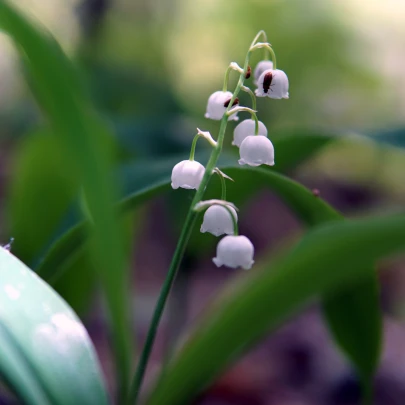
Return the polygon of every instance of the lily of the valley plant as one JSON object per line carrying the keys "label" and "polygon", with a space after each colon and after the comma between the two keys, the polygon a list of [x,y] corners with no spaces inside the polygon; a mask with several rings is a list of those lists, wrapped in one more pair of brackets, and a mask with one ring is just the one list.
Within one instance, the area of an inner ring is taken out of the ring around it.
{"label": "lily of the valley plant", "polygon": [[[205,211],[200,230],[217,236],[226,235],[219,241],[213,261],[217,267],[224,266],[249,270],[254,263],[254,246],[246,236],[238,235],[238,221],[237,208],[230,202],[226,200],[226,189],[225,180],[230,178],[217,167],[217,162],[222,150],[228,121],[238,121],[238,113],[247,112],[252,117],[239,123],[234,130],[232,145],[239,147],[240,157],[239,164],[252,166],[267,165],[271,166],[275,164],[273,143],[267,138],[268,132],[264,124],[257,119],[256,97],[267,97],[275,99],[289,98],[287,75],[276,67],[276,57],[264,31],[259,31],[248,50],[243,67],[232,61],[226,70],[223,88],[209,96],[205,118],[220,121],[220,128],[216,140],[209,132],[198,129],[193,141],[189,158],[178,163],[173,168],[171,180],[173,189],[181,188],[193,190],[195,194],[186,218],[172,262],[158,300],[132,388],[131,395],[133,402],[137,399],[160,319],[169,293],[193,227],[198,217],[198,212]],[[215,174],[221,178],[222,192],[221,199],[203,201],[203,196],[211,177]],[[213,149],[205,167],[194,159],[197,141],[201,138],[208,142]],[[250,57],[254,51],[264,51],[264,60],[258,63],[253,73],[254,83],[257,87],[254,92],[243,83],[251,76]],[[239,80],[233,92],[228,91],[228,79],[232,71],[239,73]],[[241,106],[238,98],[240,91],[247,92],[251,98],[251,107]],[[258,41],[263,37],[263,42]]]}

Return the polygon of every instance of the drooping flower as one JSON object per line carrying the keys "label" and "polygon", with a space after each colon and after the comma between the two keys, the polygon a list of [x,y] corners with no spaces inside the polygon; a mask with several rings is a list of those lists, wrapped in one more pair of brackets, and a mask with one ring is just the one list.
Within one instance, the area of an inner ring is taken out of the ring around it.
{"label": "drooping flower", "polygon": [[265,70],[260,76],[257,83],[258,88],[255,91],[256,96],[261,97],[267,97],[275,99],[288,99],[289,95],[288,91],[289,85],[288,78],[284,71],[278,70],[279,69],[273,70]]}
{"label": "drooping flower", "polygon": [[250,240],[245,236],[240,236],[228,235],[221,239],[217,246],[217,255],[212,259],[218,268],[223,265],[228,267],[235,268],[241,267],[247,270],[251,268],[254,262],[253,258],[254,254],[254,247]]}
{"label": "drooping flower", "polygon": [[190,189],[198,189],[203,177],[205,171],[205,167],[197,161],[191,160],[183,160],[175,165],[173,169],[171,179],[172,181],[171,185],[173,189],[181,188]]}
{"label": "drooping flower", "polygon": [[254,82],[256,85],[259,79],[259,78],[264,71],[273,69],[273,62],[269,60],[262,60],[264,61],[260,61],[256,66],[254,72]]}
{"label": "drooping flower", "polygon": [[[212,94],[208,99],[207,108],[205,116],[207,118],[215,120],[221,120],[232,98],[232,93],[228,91],[224,92],[225,91],[217,91]],[[229,120],[238,120],[237,113],[230,115]],[[236,98],[233,103],[233,106],[236,106],[240,101]]]}
{"label": "drooping flower", "polygon": [[[246,137],[255,133],[255,120],[251,119],[246,119],[241,122],[235,127],[234,132],[234,136],[232,144],[233,145],[240,147],[241,143]],[[263,123],[259,120],[259,128],[258,135],[262,135],[267,137],[267,129]]]}
{"label": "drooping flower", "polygon": [[239,152],[240,152],[240,157],[239,164],[242,165],[258,166],[263,164],[271,166],[275,165],[274,164],[274,148],[272,142],[266,137],[262,135],[254,136],[256,135],[250,135],[245,138],[241,144]]}
{"label": "drooping flower", "polygon": [[228,209],[221,205],[211,205],[205,212],[202,224],[200,230],[203,233],[208,232],[216,236],[221,236],[219,235],[226,234],[230,235],[234,234],[234,229],[233,220],[231,216],[232,214],[237,222],[238,218],[236,211],[232,206],[227,206],[231,212],[231,214]]}

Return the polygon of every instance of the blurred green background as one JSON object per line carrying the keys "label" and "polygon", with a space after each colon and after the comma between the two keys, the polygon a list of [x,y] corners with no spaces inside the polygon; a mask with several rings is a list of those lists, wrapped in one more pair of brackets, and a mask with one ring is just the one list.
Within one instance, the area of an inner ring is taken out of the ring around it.
{"label": "blurred green background", "polygon": [[[278,67],[288,74],[290,82],[289,101],[258,100],[259,119],[268,127],[270,140],[319,134],[334,138],[324,147],[314,149],[305,162],[284,168],[283,161],[275,163],[309,188],[317,188],[327,201],[351,217],[400,209],[405,204],[405,156],[402,149],[405,145],[405,2],[400,0],[281,1],[181,0],[13,0],[14,4],[48,28],[79,67],[82,79],[100,113],[114,134],[111,144],[122,190],[146,183],[161,160],[186,159],[196,127],[216,134],[218,123],[204,119],[206,101],[211,93],[221,88],[225,70],[231,60],[242,64],[249,44],[257,31],[264,28],[277,55]],[[15,238],[13,253],[34,268],[54,240],[86,214],[78,183],[66,173],[65,153],[45,125],[44,118],[26,83],[25,70],[8,38],[2,35],[0,41],[0,239],[5,244],[11,236]],[[300,339],[287,329],[289,345],[279,342],[277,336],[260,348],[266,355],[254,353],[246,359],[227,374],[200,402],[205,404],[291,404],[356,403],[356,384],[348,367],[332,348],[315,308],[288,327],[292,330],[307,330]],[[143,338],[190,199],[190,193],[179,191],[155,199],[125,218],[126,250],[132,259],[129,270],[134,276],[134,303],[139,339]],[[155,366],[185,323],[196,316],[233,273],[211,265],[216,239],[199,235],[197,230],[194,234],[154,356]],[[302,230],[282,204],[252,179],[251,188],[240,184],[230,185],[230,194],[241,199],[241,228],[253,239],[260,259],[287,246]],[[109,382],[113,386],[103,310],[99,302],[93,264],[85,248],[67,263],[64,276],[55,283],[58,290],[84,319],[99,351]],[[400,321],[405,293],[400,271],[393,271],[383,278],[382,300],[386,313]],[[382,395],[400,389],[395,383],[405,382],[405,373],[398,371],[399,360],[386,355],[382,375]],[[388,324],[387,345],[399,349],[397,340],[405,335],[400,326]],[[284,381],[275,364],[288,364],[292,362]],[[134,177],[129,167],[138,162],[146,169]],[[296,382],[293,376],[309,375],[309,362],[316,370],[303,382]],[[229,129],[225,147],[231,152],[231,133]],[[405,399],[403,393],[395,396],[400,402],[380,402],[398,404]],[[394,262],[388,265],[400,270],[404,263]],[[292,154],[303,144],[290,144]],[[249,105],[249,97],[243,94],[240,102]],[[255,54],[252,65],[261,59]],[[217,183],[211,191],[215,195]]]}

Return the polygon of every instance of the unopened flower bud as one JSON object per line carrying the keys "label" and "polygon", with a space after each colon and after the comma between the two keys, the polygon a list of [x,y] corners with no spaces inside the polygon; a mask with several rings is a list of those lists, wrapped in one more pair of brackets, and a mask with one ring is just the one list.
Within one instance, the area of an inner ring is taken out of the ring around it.
{"label": "unopened flower bud", "polygon": [[172,182],[171,185],[174,190],[180,187],[186,189],[198,189],[203,177],[205,171],[205,167],[197,161],[185,160],[175,165],[173,169],[171,178]]}
{"label": "unopened flower bud", "polygon": [[208,232],[216,236],[221,236],[219,235],[226,234],[230,235],[234,234],[234,224],[231,216],[232,214],[237,222],[238,217],[235,209],[230,206],[225,207],[221,205],[211,205],[205,212],[202,225],[200,231],[203,233]]}
{"label": "unopened flower bud", "polygon": [[217,246],[217,254],[215,258],[213,258],[213,262],[219,267],[223,265],[228,267],[235,268],[241,267],[247,270],[251,268],[254,262],[253,258],[254,254],[254,247],[250,240],[245,236],[240,236],[228,235],[221,239]]}
{"label": "unopened flower bud", "polygon": [[[232,144],[239,147],[245,138],[250,135],[255,134],[255,120],[251,119],[247,119],[242,121],[235,127],[234,131],[234,135]],[[258,123],[258,135],[262,135],[267,137],[267,129],[263,123],[260,120]]]}
{"label": "unopened flower bud", "polygon": [[251,135],[246,137],[243,141],[240,146],[240,157],[239,164],[242,165],[258,166],[263,164],[273,166],[274,164],[274,148],[272,142],[266,137],[261,135],[255,136],[256,135]]}
{"label": "unopened flower bud", "polygon": [[254,72],[254,83],[257,84],[258,80],[262,73],[266,70],[272,70],[273,68],[273,62],[269,60],[262,60],[264,61],[260,61],[256,66]]}
{"label": "unopened flower bud", "polygon": [[275,99],[288,99],[289,95],[288,90],[289,84],[287,76],[284,71],[278,70],[267,70],[262,73],[258,80],[257,85],[258,87],[255,91],[256,96],[261,97],[267,97]]}
{"label": "unopened flower bud", "polygon": [[[207,118],[215,120],[221,120],[233,96],[231,92],[227,91],[225,92],[221,91],[217,91],[212,94],[208,99],[207,108],[205,116]],[[239,120],[236,113],[230,116],[228,120]],[[238,104],[239,100],[235,99],[233,103],[233,106]]]}

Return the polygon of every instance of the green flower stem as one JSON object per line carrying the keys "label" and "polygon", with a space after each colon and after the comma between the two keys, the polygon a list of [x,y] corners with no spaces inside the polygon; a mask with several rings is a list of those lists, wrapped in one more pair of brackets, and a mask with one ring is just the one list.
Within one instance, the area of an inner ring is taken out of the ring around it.
{"label": "green flower stem", "polygon": [[198,214],[194,210],[195,205],[202,200],[203,195],[214,170],[221,152],[228,120],[228,113],[232,106],[243,85],[248,66],[251,50],[249,50],[246,56],[243,71],[240,75],[238,82],[229,104],[221,120],[217,143],[212,152],[209,160],[206,166],[204,175],[199,187],[192,201],[177,245],[167,275],[160,292],[146,339],[132,384],[129,395],[128,404],[135,404],[138,398],[149,358],[155,339],[158,326],[164,310],[167,299],[181,262],[194,225]]}
{"label": "green flower stem", "polygon": [[238,112],[249,112],[251,115],[252,119],[256,120],[255,121],[255,135],[258,135],[258,125],[259,127],[256,111],[247,107],[236,107],[232,109],[232,111],[226,113],[226,114],[231,115]]}
{"label": "green flower stem", "polygon": [[[241,89],[242,90],[246,92],[251,96],[252,104],[252,108],[255,112],[257,110],[257,106],[256,97],[253,91],[249,88],[245,86],[242,86]],[[257,116],[256,115],[255,124],[255,135],[258,135],[258,132],[259,128]]]}
{"label": "green flower stem", "polygon": [[226,183],[225,179],[222,174],[220,170],[217,168],[214,169],[214,170],[218,175],[220,179],[221,183],[221,200],[227,201],[226,200]]}
{"label": "green flower stem", "polygon": [[273,63],[273,69],[276,70],[276,57],[274,52],[272,48],[269,43],[256,43],[255,45],[251,46],[250,51],[251,52],[255,51],[255,50],[264,48],[271,54],[271,58]]}
{"label": "green flower stem", "polygon": [[230,72],[233,70],[237,71],[238,73],[242,74],[243,70],[234,62],[232,62],[228,67],[225,73],[224,81],[223,86],[223,92],[226,92],[228,84]]}
{"label": "green flower stem", "polygon": [[217,143],[211,136],[208,132],[200,131],[197,127],[198,132],[194,137],[192,143],[189,159],[190,161],[194,161],[196,145],[199,138],[204,138],[211,146],[216,147]]}
{"label": "green flower stem", "polygon": [[265,42],[269,42],[267,40],[267,36],[264,30],[260,30],[262,31],[259,31],[253,40],[251,44],[251,47],[256,44],[256,43],[262,35],[264,43]]}
{"label": "green flower stem", "polygon": [[[230,215],[232,219],[233,224],[234,236],[237,236],[238,234],[238,224],[235,216],[229,207],[230,206],[222,205],[228,212]],[[218,204],[213,204],[216,205],[220,205]]]}
{"label": "green flower stem", "polygon": [[231,64],[227,69],[225,73],[224,81],[222,91],[225,92],[227,91],[227,89],[229,78],[230,73],[232,70]]}
{"label": "green flower stem", "polygon": [[236,107],[232,108],[232,110],[227,111],[224,113],[228,116],[234,115],[235,113],[242,112],[249,112],[254,118],[256,115],[256,111],[248,107],[247,107],[239,106],[241,107]]}
{"label": "green flower stem", "polygon": [[[262,35],[263,39],[263,42],[267,43],[267,36],[264,30],[260,30],[252,42],[251,47],[253,47]],[[265,49],[264,60],[269,60],[270,55],[270,51],[267,48]]]}
{"label": "green flower stem", "polygon": [[197,213],[190,209],[188,212],[171,264],[165,280],[162,286],[146,339],[132,384],[129,396],[128,404],[136,404],[146,369],[150,354],[152,350],[157,330],[168,296],[177,273],[178,268],[183,257],[187,243],[189,239],[194,224],[197,217]]}
{"label": "green flower stem", "polygon": [[254,93],[249,87],[243,86],[242,85],[241,90],[242,90],[250,95],[252,102],[252,109],[255,111],[257,111],[257,104],[256,97]]}
{"label": "green flower stem", "polygon": [[196,134],[193,139],[191,148],[189,160],[192,161],[194,161],[196,145],[198,140],[200,137],[200,135],[198,134]]}

